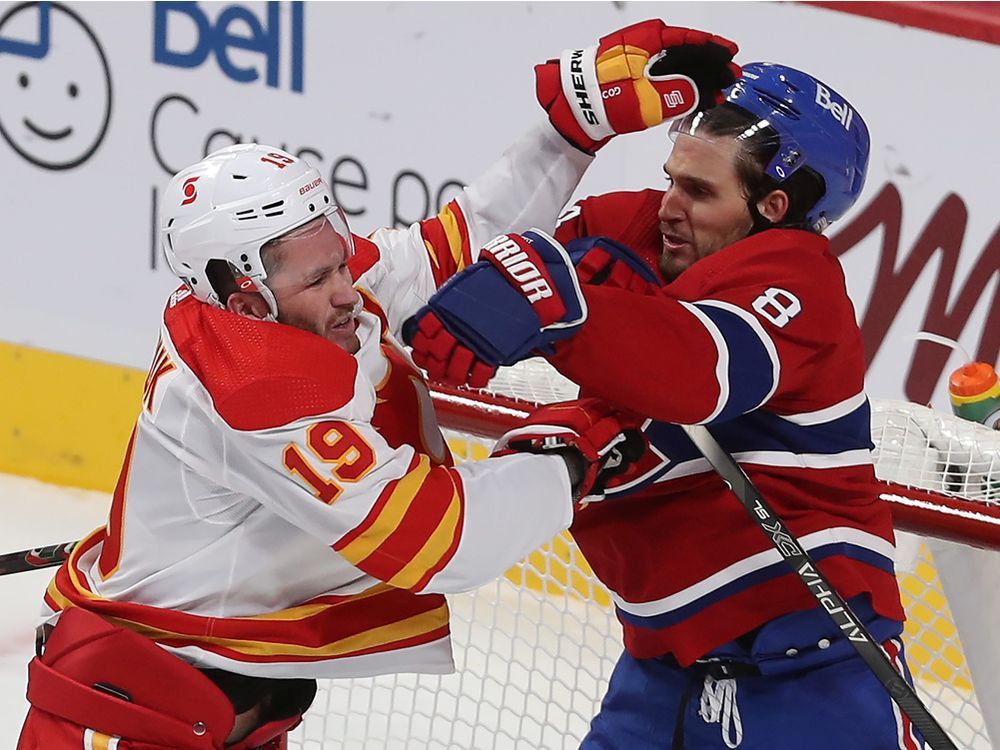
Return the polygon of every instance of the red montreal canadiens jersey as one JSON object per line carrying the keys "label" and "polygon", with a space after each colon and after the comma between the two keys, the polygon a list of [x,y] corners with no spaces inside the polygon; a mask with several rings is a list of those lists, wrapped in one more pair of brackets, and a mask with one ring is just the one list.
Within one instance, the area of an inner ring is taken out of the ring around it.
{"label": "red montreal canadiens jersey", "polygon": [[[551,363],[581,386],[581,395],[599,396],[650,418],[643,427],[652,448],[635,472],[604,501],[579,512],[571,530],[598,576],[611,589],[629,652],[641,659],[671,653],[685,666],[711,650],[789,611],[814,608],[815,601],[676,423],[705,424],[745,470],[845,599],[868,593],[879,616],[904,620],[893,568],[894,538],[889,507],[876,498],[862,342],[839,262],[829,254],[827,239],[803,231],[770,230],[739,242],[697,262],[666,287],[643,295],[599,286],[584,287],[590,315],[578,335],[558,346]],[[566,212],[556,236],[565,243],[582,236],[605,235],[629,245],[654,267],[663,246],[656,215],[662,192],[649,190],[589,197]]]}

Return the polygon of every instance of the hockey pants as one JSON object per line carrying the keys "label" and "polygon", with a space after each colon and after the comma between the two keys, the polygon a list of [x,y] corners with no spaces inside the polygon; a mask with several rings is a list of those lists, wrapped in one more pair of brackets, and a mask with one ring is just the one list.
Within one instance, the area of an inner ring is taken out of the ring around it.
{"label": "hockey pants", "polygon": [[[855,750],[921,750],[925,746],[916,731],[851,646],[818,611],[789,614],[765,625],[751,638],[723,645],[689,668],[681,668],[671,658],[637,659],[624,652],[611,675],[609,688],[580,750]],[[866,599],[857,599],[851,604],[895,665],[912,685],[899,636],[901,624],[873,616]]]}
{"label": "hockey pants", "polygon": [[246,738],[230,746],[224,744],[234,724],[235,713],[231,701],[204,674],[136,633],[117,627],[97,615],[74,607],[63,612],[56,626],[46,640],[44,653],[30,661],[27,697],[31,704],[16,750],[223,750],[282,750],[287,746],[286,733],[300,722],[303,707],[289,716],[274,718],[253,730]]}

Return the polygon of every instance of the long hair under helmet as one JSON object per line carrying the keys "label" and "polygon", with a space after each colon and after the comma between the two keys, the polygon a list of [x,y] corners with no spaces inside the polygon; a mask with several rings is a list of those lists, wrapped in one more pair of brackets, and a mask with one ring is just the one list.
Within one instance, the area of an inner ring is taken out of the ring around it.
{"label": "long hair under helmet", "polygon": [[[733,137],[768,161],[763,167],[766,189],[782,188],[791,193],[809,194],[799,222],[807,229],[819,233],[845,213],[857,199],[864,185],[870,153],[870,141],[868,129],[861,115],[843,96],[813,76],[784,65],[758,62],[743,65],[743,76],[725,91],[726,100],[716,110],[737,109],[748,117],[739,119],[739,126]],[[688,117],[671,130],[696,136],[700,126],[713,133],[712,120],[720,115],[711,109]],[[750,195],[751,204],[763,195]],[[811,180],[804,173],[793,179],[798,172],[808,172]]]}

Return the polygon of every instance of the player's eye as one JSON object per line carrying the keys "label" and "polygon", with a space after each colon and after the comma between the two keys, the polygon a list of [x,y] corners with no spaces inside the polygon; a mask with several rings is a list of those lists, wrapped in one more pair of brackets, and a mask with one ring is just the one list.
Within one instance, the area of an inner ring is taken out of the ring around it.
{"label": "player's eye", "polygon": [[692,198],[699,199],[706,199],[711,198],[714,194],[713,189],[709,186],[699,182],[694,182],[686,186],[686,191]]}

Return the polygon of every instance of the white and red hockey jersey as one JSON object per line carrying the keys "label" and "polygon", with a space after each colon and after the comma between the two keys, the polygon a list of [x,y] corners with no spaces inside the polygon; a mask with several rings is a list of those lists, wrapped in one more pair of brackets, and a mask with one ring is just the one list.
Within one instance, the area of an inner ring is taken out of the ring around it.
{"label": "white and red hockey jersey", "polygon": [[[839,262],[829,254],[827,239],[801,231],[769,229],[700,260],[663,288],[643,295],[597,286],[584,287],[590,316],[576,337],[558,345],[551,363],[581,386],[581,395],[598,396],[650,418],[644,427],[652,448],[645,463],[605,501],[579,512],[571,530],[598,576],[611,589],[629,652],[641,658],[672,654],[685,666],[713,649],[787,612],[815,607],[815,601],[677,424],[705,424],[742,466],[845,599],[868,593],[879,616],[904,620],[893,568],[894,538],[889,507],[878,499],[870,450],[869,404],[864,391],[865,366],[862,342]],[[564,243],[581,236],[606,235],[630,246],[654,267],[663,247],[656,212],[663,193],[649,190],[636,193],[614,193],[584,200],[565,214],[556,236]]]}
{"label": "white and red hockey jersey", "polygon": [[244,318],[197,301],[182,287],[168,300],[139,418],[126,451],[107,526],[88,537],[59,571],[45,595],[49,617],[69,606],[81,606],[150,638],[195,665],[266,677],[362,676],[393,672],[447,672],[453,670],[445,593],[469,589],[491,579],[570,524],[572,513],[568,475],[561,458],[520,454],[456,467],[437,425],[426,383],[393,335],[445,277],[475,259],[478,248],[498,232],[551,224],[591,159],[570,148],[546,123],[509,150],[500,162],[435,217],[404,230],[380,230],[368,240],[358,237],[350,268],[366,304],[357,326],[361,349],[353,356],[318,336],[289,326]]}

